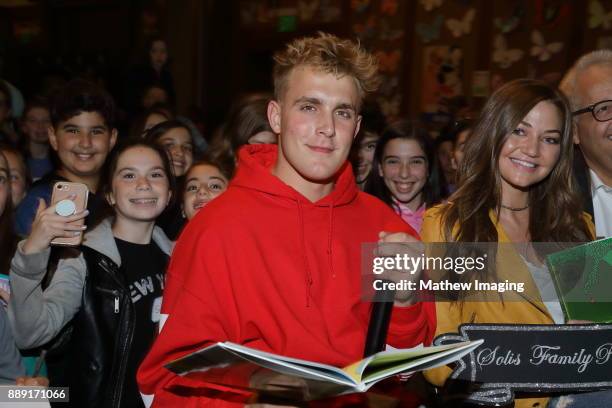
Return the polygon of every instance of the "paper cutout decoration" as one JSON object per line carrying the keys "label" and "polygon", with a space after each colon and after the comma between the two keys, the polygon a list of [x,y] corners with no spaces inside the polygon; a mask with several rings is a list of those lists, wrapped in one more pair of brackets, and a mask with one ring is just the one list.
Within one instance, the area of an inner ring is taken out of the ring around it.
{"label": "paper cutout decoration", "polygon": [[386,14],[390,16],[394,16],[397,12],[398,8],[398,0],[381,0],[381,4],[380,11],[381,9],[381,14]]}
{"label": "paper cutout decoration", "polygon": [[588,24],[589,28],[593,29],[597,28],[601,26],[605,30],[609,30],[612,26],[612,11],[606,12],[603,6],[599,0],[591,0],[589,4],[589,19]]}
{"label": "paper cutout decoration", "polygon": [[505,38],[502,34],[495,35],[494,44],[494,49],[492,57],[494,62],[501,68],[506,69],[523,58],[524,54],[523,50],[519,49],[508,49],[507,43]]}
{"label": "paper cutout decoration", "polygon": [[461,20],[454,19],[452,18],[447,20],[446,23],[447,28],[451,31],[451,33],[455,38],[459,38],[471,32],[472,25],[476,12],[474,8],[469,9]]}
{"label": "paper cutout decoration", "polygon": [[443,20],[442,15],[437,15],[434,19],[431,24],[421,23],[416,23],[416,30],[423,43],[428,43],[434,40],[439,38],[440,34],[440,30],[442,26]]}
{"label": "paper cutout decoration", "polygon": [[392,73],[396,72],[398,67],[401,60],[401,54],[399,50],[389,51],[391,52],[378,51],[374,54],[378,58],[380,72],[385,73]]}
{"label": "paper cutout decoration", "polygon": [[298,14],[301,21],[311,21],[318,10],[319,6],[319,0],[313,0],[309,1],[301,0],[298,3]]}
{"label": "paper cutout decoration", "polygon": [[525,14],[525,10],[519,3],[515,7],[511,16],[506,18],[495,18],[494,23],[497,28],[504,34],[507,34],[517,29],[521,22]]}
{"label": "paper cutout decoration", "polygon": [[440,7],[442,4],[443,0],[420,0],[420,2],[425,10],[429,12],[435,8]]}
{"label": "paper cutout decoration", "polygon": [[538,60],[542,62],[549,61],[552,55],[561,51],[563,47],[563,43],[559,42],[555,42],[548,44],[545,41],[540,31],[538,30],[533,30],[531,36],[533,44],[531,51],[531,56],[537,57]]}

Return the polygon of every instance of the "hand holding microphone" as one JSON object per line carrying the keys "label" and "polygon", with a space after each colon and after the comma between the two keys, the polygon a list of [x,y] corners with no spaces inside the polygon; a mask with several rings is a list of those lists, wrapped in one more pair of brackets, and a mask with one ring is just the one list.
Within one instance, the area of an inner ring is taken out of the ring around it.
{"label": "hand holding microphone", "polygon": [[[414,297],[412,292],[407,290],[396,291],[392,290],[377,290],[374,296],[364,351],[364,358],[385,349],[388,330],[394,305],[407,306],[413,302]],[[397,255],[421,256],[423,246],[417,239],[405,233],[396,233],[380,232],[376,257],[393,257]],[[418,280],[421,274],[421,270],[410,273],[400,270],[386,270],[381,278],[382,285],[388,288],[390,283],[396,283],[405,279]]]}

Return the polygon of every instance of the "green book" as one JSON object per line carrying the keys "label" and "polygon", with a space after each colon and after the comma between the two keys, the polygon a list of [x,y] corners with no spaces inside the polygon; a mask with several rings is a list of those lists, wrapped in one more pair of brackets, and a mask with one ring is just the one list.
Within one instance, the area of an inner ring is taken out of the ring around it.
{"label": "green book", "polygon": [[554,281],[558,296],[567,321],[572,320],[585,320],[602,323],[612,323],[612,238],[605,238],[548,255],[547,264]]}

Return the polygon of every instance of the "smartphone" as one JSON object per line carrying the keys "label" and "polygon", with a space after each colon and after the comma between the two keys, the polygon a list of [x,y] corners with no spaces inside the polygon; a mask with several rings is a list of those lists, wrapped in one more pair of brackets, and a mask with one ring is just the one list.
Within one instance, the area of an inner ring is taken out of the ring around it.
{"label": "smartphone", "polygon": [[[88,189],[86,185],[82,183],[67,182],[62,181],[54,183],[50,205],[55,207],[56,211],[59,215],[68,216],[81,212],[86,209],[88,197]],[[51,245],[73,246],[77,246],[81,244],[83,236],[82,230],[80,234],[72,237],[57,237],[51,241]],[[84,225],[84,218],[73,222],[76,225]]]}

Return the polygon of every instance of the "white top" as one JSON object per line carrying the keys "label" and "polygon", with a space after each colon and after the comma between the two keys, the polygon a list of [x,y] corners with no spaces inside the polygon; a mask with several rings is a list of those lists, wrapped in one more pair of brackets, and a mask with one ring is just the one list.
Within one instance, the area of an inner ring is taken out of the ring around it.
{"label": "white top", "polygon": [[612,236],[612,187],[605,185],[593,170],[590,170],[591,186],[596,234],[597,238],[607,238]]}
{"label": "white top", "polygon": [[537,287],[540,293],[540,296],[544,304],[548,310],[555,324],[565,324],[565,319],[564,314],[551,276],[548,269],[545,265],[540,266],[528,261],[522,256],[521,256],[526,264]]}

